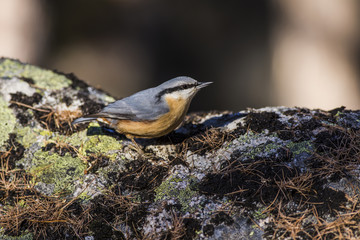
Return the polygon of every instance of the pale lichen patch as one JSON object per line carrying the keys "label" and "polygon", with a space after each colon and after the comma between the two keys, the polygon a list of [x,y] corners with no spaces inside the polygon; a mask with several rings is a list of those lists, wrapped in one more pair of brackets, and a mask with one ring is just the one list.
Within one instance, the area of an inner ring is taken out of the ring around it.
{"label": "pale lichen patch", "polygon": [[3,145],[4,142],[6,142],[9,136],[9,132],[10,134],[14,129],[16,121],[16,119],[14,115],[12,110],[8,108],[7,104],[0,96],[0,113],[1,111],[0,118],[0,145]]}
{"label": "pale lichen patch", "polygon": [[74,187],[73,182],[79,179],[84,175],[84,171],[86,167],[85,163],[79,158],[73,158],[68,152],[64,156],[60,156],[56,153],[52,154],[38,150],[34,155],[32,162],[33,165],[30,171],[36,177],[36,181],[54,185],[54,193],[71,193],[74,191]]}
{"label": "pale lichen patch", "polygon": [[5,61],[0,62],[0,76],[5,77],[11,78],[16,77],[23,78],[21,77],[32,79],[37,87],[45,89],[49,89],[58,90],[70,86],[71,80],[62,75],[53,72],[53,71],[42,69],[38,67],[30,65],[20,63],[20,62],[8,59],[3,60]]}
{"label": "pale lichen patch", "polygon": [[185,175],[182,173],[175,173],[175,175],[170,176],[167,180],[163,181],[159,187],[155,189],[156,196],[154,201],[171,200],[175,200],[179,202],[182,207],[182,211],[186,212],[191,211],[189,212],[193,211],[197,208],[191,203],[192,199],[198,195],[196,187],[199,180],[195,176],[189,175]]}

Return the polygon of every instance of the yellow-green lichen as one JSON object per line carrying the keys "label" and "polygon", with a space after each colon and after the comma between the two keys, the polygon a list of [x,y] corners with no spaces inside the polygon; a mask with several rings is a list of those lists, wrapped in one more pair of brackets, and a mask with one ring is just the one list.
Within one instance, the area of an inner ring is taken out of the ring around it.
{"label": "yellow-green lichen", "polygon": [[14,129],[16,121],[16,119],[14,115],[13,114],[12,110],[8,108],[7,104],[0,96],[0,113],[1,111],[0,118],[0,146],[3,145],[4,142],[6,142],[9,136],[9,132],[10,134]]}
{"label": "yellow-green lichen", "polygon": [[239,136],[238,139],[240,142],[248,144],[252,142],[250,141],[257,136],[256,134],[251,131],[249,131],[244,134]]}
{"label": "yellow-green lichen", "polygon": [[40,130],[40,135],[44,136],[48,136],[48,137],[52,136],[53,133],[51,131],[47,130],[42,130],[41,132]]}
{"label": "yellow-green lichen", "polygon": [[255,141],[261,139],[262,139],[265,137],[269,138],[268,139],[272,138],[276,138],[279,136],[275,133],[271,133],[269,134],[264,131],[260,133],[254,133],[253,131],[249,130],[248,132],[244,134],[239,136],[238,139],[241,142],[245,144],[250,144]]}
{"label": "yellow-green lichen", "polygon": [[77,197],[83,201],[87,201],[91,200],[92,196],[90,195],[88,191],[84,191],[80,193]]}
{"label": "yellow-green lichen", "polygon": [[298,155],[304,153],[309,153],[313,152],[313,147],[310,141],[302,141],[304,142],[299,142],[293,143],[295,142],[291,142],[287,144],[286,143],[286,147],[295,155]]}
{"label": "yellow-green lichen", "polygon": [[20,62],[8,59],[4,59],[4,60],[0,62],[0,77],[7,77],[11,78],[14,77],[19,76],[22,74],[23,70],[23,64],[20,63]]}
{"label": "yellow-green lichen", "polygon": [[156,196],[155,201],[165,200],[173,198],[178,200],[178,201],[182,207],[182,211],[186,212],[195,210],[198,206],[190,206],[191,200],[197,193],[195,184],[198,180],[194,177],[191,176],[186,179],[184,179],[177,177],[173,177],[165,181],[163,181],[159,187],[155,189]]}
{"label": "yellow-green lichen", "polygon": [[85,163],[79,158],[72,158],[68,152],[64,156],[60,156],[56,153],[52,154],[38,150],[34,155],[32,162],[33,166],[30,170],[31,173],[35,175],[38,182],[42,182],[48,184],[54,184],[54,189],[55,193],[71,193],[74,189],[73,182],[80,179],[84,175],[84,171],[86,167]]}
{"label": "yellow-green lichen", "polygon": [[4,229],[2,228],[0,228],[0,239],[3,240],[33,240],[33,235],[30,233],[26,231],[19,236],[9,236],[4,234]]}
{"label": "yellow-green lichen", "polygon": [[33,129],[29,127],[16,126],[18,127],[15,128],[15,132],[17,135],[17,141],[22,144],[25,148],[29,148],[31,145],[37,141],[37,137],[39,134],[41,130],[39,129]]}
{"label": "yellow-green lichen", "polygon": [[339,111],[333,116],[337,119],[341,118],[344,114],[343,112]]}
{"label": "yellow-green lichen", "polygon": [[115,101],[116,99],[111,96],[107,95],[106,95],[104,99],[104,101],[111,103]]}
{"label": "yellow-green lichen", "polygon": [[80,146],[84,144],[84,142],[88,140],[87,131],[88,130],[84,130],[82,131],[76,132],[71,135],[72,136],[67,136],[66,139],[64,139],[67,143],[73,146]]}
{"label": "yellow-green lichen", "polygon": [[115,138],[108,136],[104,135],[100,135],[98,136],[90,136],[88,140],[88,141],[85,142],[83,150],[84,148],[85,152],[86,150],[97,153],[102,153],[109,156],[111,160],[115,160],[117,153],[116,152],[122,149],[122,144],[120,144]]}
{"label": "yellow-green lichen", "polygon": [[253,215],[254,219],[259,220],[259,219],[263,219],[267,218],[269,214],[266,212],[264,211],[268,208],[264,207],[263,208],[259,208],[258,210],[253,213]]}
{"label": "yellow-green lichen", "polygon": [[242,151],[242,155],[244,158],[253,159],[258,156],[266,154],[269,154],[276,153],[278,149],[279,149],[283,146],[277,137],[277,133],[272,133],[268,135],[264,132],[260,133],[261,134],[256,134],[251,131],[249,131],[245,134],[240,136],[238,139],[242,144],[250,146],[245,149],[247,150]]}
{"label": "yellow-green lichen", "polygon": [[23,208],[27,207],[26,201],[22,199],[18,201],[17,204],[19,207]]}
{"label": "yellow-green lichen", "polygon": [[246,151],[244,151],[242,156],[246,158],[254,159],[256,157],[261,155],[265,153],[267,154],[274,153],[283,146],[280,145],[280,144],[273,142],[269,142],[267,143],[261,144],[252,148],[250,148]]}
{"label": "yellow-green lichen", "polygon": [[102,135],[101,128],[99,127],[95,127],[97,123],[91,123],[89,128],[96,129],[97,133],[92,132],[93,135],[88,136],[88,130],[81,131],[74,134],[66,139],[66,142],[73,146],[79,146],[79,150],[80,154],[85,155],[89,152],[94,153],[100,153],[108,156],[111,160],[115,160],[118,151],[122,149],[123,146],[120,141],[119,141],[113,137],[105,135]]}
{"label": "yellow-green lichen", "polygon": [[0,64],[0,77],[10,77],[8,78],[17,77],[23,77],[32,79],[35,83],[36,86],[40,88],[58,90],[67,87],[71,84],[71,80],[62,75],[53,72],[49,70],[45,70],[35,66],[21,63],[15,60],[5,59]]}

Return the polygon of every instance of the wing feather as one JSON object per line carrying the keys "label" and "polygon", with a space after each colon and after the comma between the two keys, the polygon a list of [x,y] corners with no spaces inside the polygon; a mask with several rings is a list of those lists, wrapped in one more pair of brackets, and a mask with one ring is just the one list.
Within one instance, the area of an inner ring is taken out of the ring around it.
{"label": "wing feather", "polygon": [[155,96],[155,88],[151,88],[146,90],[141,91],[135,94],[112,103],[107,106],[101,111],[98,113],[85,116],[91,118],[96,118],[103,117],[115,119],[128,120],[138,121],[143,120],[147,120],[149,121],[158,119],[161,116],[169,111],[166,103],[156,101]]}

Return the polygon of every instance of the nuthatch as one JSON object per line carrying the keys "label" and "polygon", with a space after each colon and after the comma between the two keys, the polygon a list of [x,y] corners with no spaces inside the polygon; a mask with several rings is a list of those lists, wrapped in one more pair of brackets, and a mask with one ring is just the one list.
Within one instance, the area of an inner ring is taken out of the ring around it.
{"label": "nuthatch", "polygon": [[181,125],[192,99],[201,88],[208,86],[211,82],[199,82],[189,77],[176,77],[156,87],[147,89],[136,93],[130,96],[114,102],[105,107],[98,113],[88,115],[77,119],[72,123],[74,124],[96,120],[105,123],[134,142],[134,138],[154,138],[166,135]]}

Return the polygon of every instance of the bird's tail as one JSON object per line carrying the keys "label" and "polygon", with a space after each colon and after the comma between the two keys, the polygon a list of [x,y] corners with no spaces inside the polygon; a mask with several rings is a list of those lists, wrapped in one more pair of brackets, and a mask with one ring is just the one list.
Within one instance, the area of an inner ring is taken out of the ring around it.
{"label": "bird's tail", "polygon": [[89,122],[93,120],[95,120],[98,118],[94,117],[81,117],[77,119],[72,122],[72,126],[73,125],[85,122]]}

